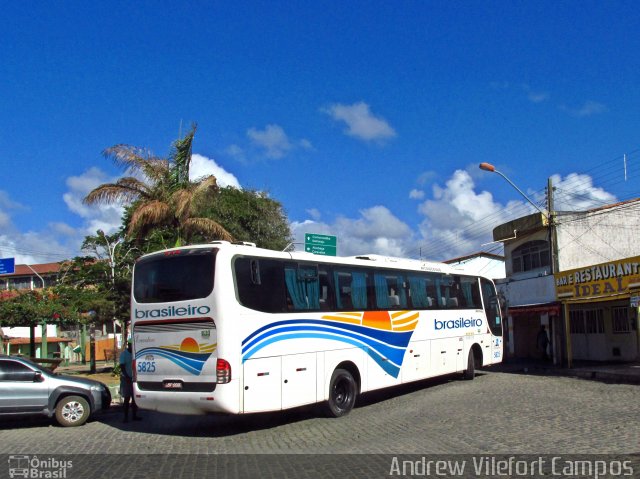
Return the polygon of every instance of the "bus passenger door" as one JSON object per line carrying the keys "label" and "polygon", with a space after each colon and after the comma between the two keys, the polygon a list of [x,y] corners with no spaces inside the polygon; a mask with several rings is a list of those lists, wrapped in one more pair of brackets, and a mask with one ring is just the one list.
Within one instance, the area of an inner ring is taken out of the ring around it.
{"label": "bus passenger door", "polygon": [[245,413],[280,410],[282,406],[281,369],[281,357],[270,357],[268,358],[251,359],[244,362],[243,375],[243,387],[244,409]]}
{"label": "bus passenger door", "polygon": [[316,353],[311,353],[290,355],[282,357],[282,409],[308,404],[316,402]]}
{"label": "bus passenger door", "polygon": [[492,346],[491,350],[492,350],[491,364],[496,364],[501,362],[503,357],[503,338],[495,335],[492,339]]}

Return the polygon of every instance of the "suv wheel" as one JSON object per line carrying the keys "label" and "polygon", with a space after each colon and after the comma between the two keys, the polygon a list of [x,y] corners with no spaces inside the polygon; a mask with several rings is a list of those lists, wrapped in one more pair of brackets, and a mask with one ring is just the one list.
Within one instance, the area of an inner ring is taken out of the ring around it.
{"label": "suv wheel", "polygon": [[61,399],[56,406],[56,419],[60,425],[66,427],[79,426],[83,424],[88,420],[90,413],[90,408],[88,402],[83,398],[79,396],[68,396]]}

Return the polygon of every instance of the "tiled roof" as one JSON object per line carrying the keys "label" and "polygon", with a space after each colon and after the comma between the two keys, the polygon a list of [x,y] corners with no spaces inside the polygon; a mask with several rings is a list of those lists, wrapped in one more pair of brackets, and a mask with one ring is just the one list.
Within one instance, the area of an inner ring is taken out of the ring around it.
{"label": "tiled roof", "polygon": [[35,264],[31,265],[17,264],[15,266],[15,272],[12,274],[1,275],[2,278],[16,276],[30,276],[34,275],[34,271],[39,274],[53,274],[59,271],[61,266],[60,263],[46,263],[42,264]]}
{"label": "tiled roof", "polygon": [[[22,338],[24,337],[16,338],[9,338],[5,337],[5,342],[8,338],[8,343],[11,345],[19,345],[30,344],[30,338]],[[51,337],[47,337],[47,343],[72,342],[72,339],[66,338]],[[35,343],[39,345],[42,341],[42,337],[35,337]]]}

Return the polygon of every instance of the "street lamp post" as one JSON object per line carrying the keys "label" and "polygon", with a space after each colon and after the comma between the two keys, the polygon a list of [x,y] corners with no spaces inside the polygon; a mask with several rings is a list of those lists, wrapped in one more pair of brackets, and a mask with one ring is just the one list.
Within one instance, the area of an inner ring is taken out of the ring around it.
{"label": "street lamp post", "polygon": [[[115,254],[117,247],[123,242],[122,238],[117,239],[115,242],[111,243],[105,233],[101,230],[98,231],[101,233],[106,244],[106,248],[109,256],[109,265],[111,269],[111,276],[112,290],[115,291],[115,269],[116,265],[115,260]],[[112,320],[113,330],[113,355],[114,367],[116,364],[117,340],[116,327],[117,321],[115,311],[115,303],[113,308],[114,308]],[[123,344],[125,339],[124,337],[122,324],[121,327],[121,333],[123,337]]]}
{"label": "street lamp post", "polygon": [[[499,174],[531,204],[542,214],[547,221],[547,225],[549,230],[548,240],[550,257],[550,273],[554,274],[558,268],[555,243],[555,223],[553,219],[553,190],[550,178],[548,184],[548,211],[544,211],[536,204],[521,190],[505,175],[496,169],[495,166],[489,163],[484,162],[479,164],[479,168],[485,171]],[[568,367],[572,368],[571,346],[569,329],[569,312],[567,303],[564,303],[564,331],[566,342]]]}
{"label": "street lamp post", "polygon": [[492,172],[497,174],[503,177],[512,187],[518,191],[523,198],[524,198],[539,211],[549,221],[548,213],[543,210],[536,204],[519,188],[505,175],[501,172],[496,169],[495,166],[489,163],[484,162],[479,164],[479,168],[485,171]]}

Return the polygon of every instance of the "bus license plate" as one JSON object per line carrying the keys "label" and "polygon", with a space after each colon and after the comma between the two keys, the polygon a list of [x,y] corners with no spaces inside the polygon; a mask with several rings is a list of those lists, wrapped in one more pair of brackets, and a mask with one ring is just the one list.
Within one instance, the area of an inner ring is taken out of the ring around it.
{"label": "bus license plate", "polygon": [[166,389],[182,389],[183,385],[182,381],[164,381],[163,386]]}

